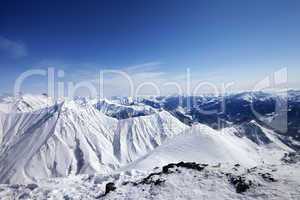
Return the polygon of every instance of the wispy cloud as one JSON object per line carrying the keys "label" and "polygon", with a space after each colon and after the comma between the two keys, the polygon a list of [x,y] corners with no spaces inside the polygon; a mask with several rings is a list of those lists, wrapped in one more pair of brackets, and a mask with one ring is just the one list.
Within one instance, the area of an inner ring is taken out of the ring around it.
{"label": "wispy cloud", "polygon": [[[78,90],[78,94],[84,93],[88,91],[87,84],[108,98],[109,96],[154,95],[185,94],[189,93],[193,94],[210,92],[215,90],[215,87],[222,87],[222,84],[230,81],[226,80],[220,81],[222,77],[220,73],[206,74],[202,74],[196,71],[188,70],[186,69],[176,73],[176,72],[168,70],[164,64],[160,62],[153,62],[143,63],[131,66],[123,66],[105,67],[92,64],[65,64],[61,63],[59,64],[51,62],[51,67],[55,67],[56,73],[60,70],[65,72],[63,77],[59,77],[59,80],[64,82],[66,89],[70,83]],[[41,64],[40,66],[50,66]],[[103,77],[102,81],[99,80]],[[100,76],[101,72],[103,76]]]}
{"label": "wispy cloud", "polygon": [[[103,88],[105,96],[109,96],[120,95],[129,96],[129,89],[132,84],[135,90],[141,83],[149,82],[158,84],[164,81],[166,74],[162,71],[163,67],[163,63],[155,61],[156,62],[150,62],[133,65],[127,66],[102,67],[98,67],[94,65],[81,64],[76,64],[76,70],[71,70],[73,71],[67,73],[68,77],[64,77],[75,84],[83,81],[92,83],[97,87],[99,86],[100,72],[104,73],[103,74]],[[147,92],[148,88],[143,86],[143,92]]]}
{"label": "wispy cloud", "polygon": [[[76,85],[84,82],[92,84],[99,92],[100,76],[101,71],[103,74],[103,79],[101,83],[102,84],[100,89],[104,96],[127,96],[132,95],[131,90],[132,88],[135,95],[158,95],[181,94],[186,94],[188,85],[187,84],[188,76],[190,76],[190,83],[191,89],[196,88],[200,81],[208,81],[208,78],[196,72],[191,71],[189,75],[187,74],[186,69],[179,73],[164,71],[164,63],[155,61],[157,62],[151,62],[143,63],[131,66],[99,67],[94,65],[80,64],[73,65],[74,69],[66,71],[64,79],[67,82]],[[209,86],[211,85],[204,85],[196,91],[201,92],[205,92],[214,89]],[[86,90],[86,88],[79,88],[79,90]],[[210,83],[214,83],[211,79]]]}
{"label": "wispy cloud", "polygon": [[124,70],[124,71],[136,73],[141,72],[147,72],[151,71],[158,70],[161,65],[163,65],[163,63],[161,62],[157,62],[158,61],[154,62],[150,62],[134,65],[121,68]]}
{"label": "wispy cloud", "polygon": [[25,45],[23,43],[10,40],[4,37],[0,36],[0,53],[15,59],[27,56],[27,49]]}

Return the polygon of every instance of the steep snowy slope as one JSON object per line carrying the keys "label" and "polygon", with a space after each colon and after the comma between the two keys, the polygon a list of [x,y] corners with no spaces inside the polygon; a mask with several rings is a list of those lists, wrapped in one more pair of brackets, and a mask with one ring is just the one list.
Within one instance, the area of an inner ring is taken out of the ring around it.
{"label": "steep snowy slope", "polygon": [[32,158],[27,165],[28,174],[31,174],[35,179],[40,178],[62,176],[66,176],[71,174],[88,173],[107,173],[119,165],[113,154],[113,145],[112,147],[113,131],[116,126],[117,121],[108,117],[107,117],[90,106],[82,107],[73,102],[65,102],[66,105],[62,108],[60,116],[54,130],[53,136],[47,140],[36,154]]}
{"label": "steep snowy slope", "polygon": [[37,111],[33,112],[25,113],[10,114],[2,116],[2,127],[4,138],[1,146],[0,167],[0,178],[1,182],[26,182],[41,178],[61,176],[66,176],[70,174],[87,173],[96,171],[105,173],[111,170],[112,167],[119,165],[113,154],[113,145],[112,147],[113,131],[118,123],[115,119],[109,118],[99,112],[92,107],[86,107],[82,108],[73,102],[65,102],[64,104],[58,105]]}
{"label": "steep snowy slope", "polygon": [[162,111],[162,112],[147,116],[120,120],[115,134],[114,141],[115,152],[114,153],[120,162],[123,164],[129,163],[139,158],[152,150],[162,144],[165,139],[170,138],[174,136],[179,134],[188,128],[188,127],[181,122],[166,111]]}
{"label": "steep snowy slope", "polygon": [[64,103],[36,111],[6,114],[0,114],[1,124],[1,129],[4,136],[1,144],[0,165],[0,182],[30,182],[42,178],[68,176],[68,175],[86,173],[109,173],[123,165],[128,163],[144,155],[163,142],[163,140],[179,133],[187,127],[167,112],[162,112],[152,115],[119,121],[113,118],[108,117],[89,104],[84,105],[71,101],[65,101]]}
{"label": "steep snowy slope", "polygon": [[278,134],[274,131],[265,127],[264,127],[255,121],[253,120],[251,121],[246,123],[242,123],[242,124],[238,126],[233,126],[236,128],[233,131],[236,135],[242,137],[246,137],[256,144],[261,146],[262,145],[272,147],[279,147],[288,151],[292,151],[292,149],[285,144],[280,140],[280,135]]}
{"label": "steep snowy slope", "polygon": [[52,134],[59,117],[61,105],[56,105],[45,109],[41,110],[30,113],[22,113],[2,114],[0,115],[1,125],[1,129],[3,137],[1,144],[0,155],[0,178],[1,182],[9,182],[9,180],[12,176],[12,181],[25,178],[25,171],[23,170],[25,166],[27,161],[38,151],[41,146]]}

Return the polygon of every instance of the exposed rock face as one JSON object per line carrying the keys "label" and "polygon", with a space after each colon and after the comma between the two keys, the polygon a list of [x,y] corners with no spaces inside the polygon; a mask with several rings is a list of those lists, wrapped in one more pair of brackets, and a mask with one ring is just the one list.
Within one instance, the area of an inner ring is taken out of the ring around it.
{"label": "exposed rock face", "polygon": [[290,153],[286,153],[282,159],[281,159],[284,163],[291,164],[295,163],[300,162],[300,152],[288,152]]}
{"label": "exposed rock face", "polygon": [[252,185],[252,182],[251,181],[247,181],[245,177],[232,175],[233,174],[228,174],[228,179],[231,184],[236,188],[236,192],[238,193],[242,193],[247,191]]}
{"label": "exposed rock face", "polygon": [[105,191],[105,195],[112,191],[115,191],[116,189],[116,187],[114,183],[110,182],[106,184]]}

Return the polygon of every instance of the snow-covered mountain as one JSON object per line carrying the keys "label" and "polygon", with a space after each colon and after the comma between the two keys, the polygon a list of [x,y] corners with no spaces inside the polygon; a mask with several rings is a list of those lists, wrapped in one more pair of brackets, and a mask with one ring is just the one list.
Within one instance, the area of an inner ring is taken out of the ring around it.
{"label": "snow-covered mountain", "polygon": [[118,120],[109,117],[100,112],[91,105],[87,105],[83,106],[73,101],[67,101],[53,106],[30,112],[13,113],[0,115],[1,123],[1,129],[3,137],[1,144],[0,155],[0,178],[1,182],[29,182],[41,178],[55,177],[83,173],[108,173],[121,166],[133,161],[147,153],[162,143],[166,138],[171,137],[183,131],[186,127],[184,124],[165,111],[151,115],[132,119]]}
{"label": "snow-covered mountain", "polygon": [[[164,166],[170,163],[189,162],[203,163],[217,167],[221,165],[229,166],[238,165],[247,168],[258,166],[281,166],[283,160],[289,160],[289,155],[294,155],[298,151],[296,138],[297,134],[293,137],[283,135],[270,127],[265,126],[247,113],[245,109],[249,102],[259,102],[263,105],[273,104],[272,95],[261,94],[249,97],[250,94],[242,94],[229,97],[227,114],[199,115],[199,109],[214,109],[220,104],[220,97],[204,96],[197,98],[190,108],[178,103],[178,96],[153,98],[102,100],[95,100],[86,98],[53,100],[45,95],[36,96],[30,95],[15,97],[5,97],[1,99],[0,106],[1,110],[0,115],[0,183],[36,183],[40,184],[52,178],[59,177],[70,177],[69,181],[73,182],[84,174],[96,175],[102,177],[113,176],[117,174],[129,173],[132,179],[135,173],[146,174],[155,168]],[[223,117],[228,124],[224,128],[214,129],[215,117]],[[293,119],[289,119],[297,131],[297,103],[293,101]],[[14,190],[10,194],[20,194]],[[184,102],[192,99],[185,97]],[[237,107],[231,107],[234,103]],[[266,113],[270,113],[267,108]]]}

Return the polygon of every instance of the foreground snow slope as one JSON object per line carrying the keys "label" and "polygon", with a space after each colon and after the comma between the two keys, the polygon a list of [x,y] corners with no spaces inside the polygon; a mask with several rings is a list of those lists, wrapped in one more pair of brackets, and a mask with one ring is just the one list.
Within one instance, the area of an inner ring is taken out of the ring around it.
{"label": "foreground snow slope", "polygon": [[[204,199],[229,200],[263,200],[267,199],[280,200],[298,200],[300,197],[300,184],[299,163],[290,165],[283,164],[258,166],[254,168],[245,168],[240,166],[226,165],[222,165],[219,167],[207,166],[202,170],[198,170],[181,167],[174,167],[169,169],[167,173],[162,173],[162,169],[157,169],[152,175],[134,171],[125,173],[110,175],[89,175],[72,176],[68,178],[59,178],[40,181],[35,185],[0,185],[0,199],[30,199],[34,200],[45,199],[71,199],[75,200],[84,199],[103,199],[107,200],[116,199],[129,199],[136,200],[147,199],[170,200],[182,200],[189,199],[193,200]],[[108,183],[114,183],[115,190],[105,194],[105,188]],[[243,186],[238,192],[238,186],[235,182]]]}
{"label": "foreground snow slope", "polygon": [[[145,182],[145,178],[136,180],[132,183],[124,184],[124,182],[116,185],[116,191],[111,192],[104,196],[104,199],[179,199],[214,199],[218,200],[247,199],[259,199],[298,200],[300,197],[300,174],[297,168],[299,165],[290,166],[278,165],[250,168],[222,166],[219,168],[208,166],[202,171],[191,169],[187,169],[180,167],[175,167],[168,173],[162,173],[153,176]],[[240,186],[234,184],[240,181]],[[240,191],[237,190],[238,186]]]}

